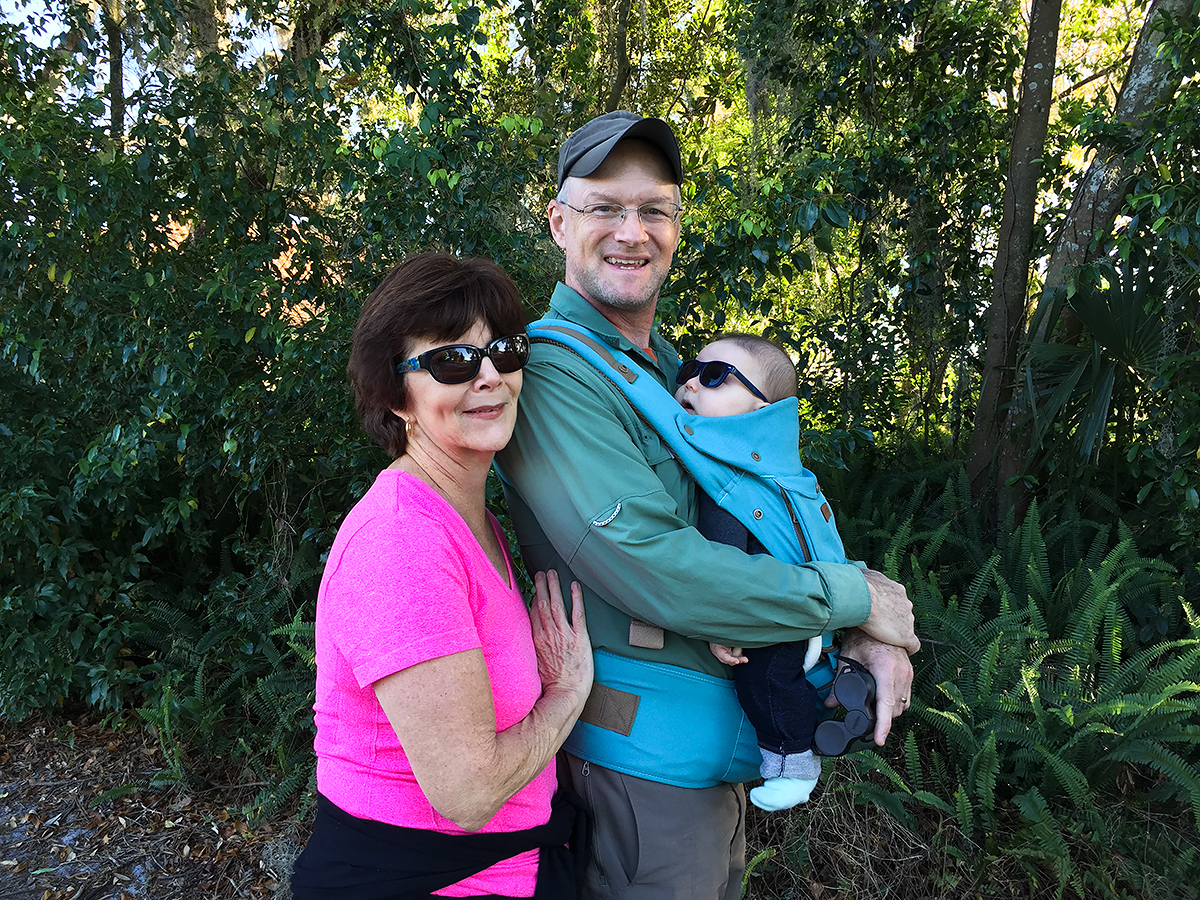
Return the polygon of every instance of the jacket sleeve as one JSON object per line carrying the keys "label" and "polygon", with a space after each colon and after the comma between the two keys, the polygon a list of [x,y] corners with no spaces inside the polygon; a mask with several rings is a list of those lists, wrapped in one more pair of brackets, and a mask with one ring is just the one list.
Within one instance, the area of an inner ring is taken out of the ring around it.
{"label": "jacket sleeve", "polygon": [[638,418],[622,395],[595,372],[556,349],[546,349],[525,370],[514,437],[499,458],[505,478],[522,499],[555,550],[582,583],[620,611],[683,636],[741,646],[756,646],[803,638],[863,622],[871,609],[865,578],[855,565],[817,562],[794,567],[765,555],[749,556],[736,549],[703,539],[663,483],[687,477],[665,445]]}

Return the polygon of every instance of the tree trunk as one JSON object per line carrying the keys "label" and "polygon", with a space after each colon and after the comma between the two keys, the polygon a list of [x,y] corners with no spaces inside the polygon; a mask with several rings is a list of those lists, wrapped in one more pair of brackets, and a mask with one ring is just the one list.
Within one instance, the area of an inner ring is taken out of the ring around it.
{"label": "tree trunk", "polygon": [[[1048,265],[1046,281],[1039,302],[1052,302],[1062,285],[1099,251],[1093,246],[1097,238],[1108,234],[1124,199],[1133,164],[1124,151],[1099,148],[1080,182],[1073,204],[1058,236]],[[1028,451],[1028,435],[1016,430],[1019,413],[1010,403],[1007,413],[1001,412],[1005,386],[1004,371],[1016,371],[1011,363],[999,362],[1012,357],[993,356],[993,337],[999,334],[1002,345],[1007,339],[1002,320],[992,321],[994,309],[990,309],[985,381],[977,414],[968,469],[976,495],[987,488],[989,453],[997,453],[998,504],[1022,510],[1028,497],[1021,486],[1006,492],[1004,483],[1020,473]],[[1138,119],[1157,103],[1170,101],[1179,87],[1179,74],[1157,53],[1165,35],[1159,24],[1162,13],[1181,18],[1189,14],[1193,0],[1152,0],[1114,109],[1114,120],[1137,129]],[[1049,315],[1042,317],[1033,341],[1044,341],[1055,323]],[[1011,381],[1006,387],[1013,397],[1019,397]],[[1013,351],[1025,323],[1022,315]],[[990,381],[998,399],[992,400],[988,394]],[[1002,275],[999,257],[997,261],[997,285]]]}
{"label": "tree trunk", "polygon": [[[1046,301],[1081,265],[1096,257],[1091,245],[1096,237],[1107,234],[1124,199],[1125,191],[1132,169],[1132,164],[1124,151],[1099,147],[1096,152],[1078,188],[1070,211],[1058,236],[1050,261],[1042,297]],[[1158,51],[1165,36],[1159,21],[1163,13],[1175,18],[1186,17],[1190,12],[1193,0],[1155,0],[1148,11],[1114,110],[1114,120],[1136,128],[1139,118],[1161,101],[1169,101],[1180,87],[1180,73],[1172,68],[1168,59],[1158,57]],[[1044,320],[1035,339],[1042,340],[1051,322]]]}
{"label": "tree trunk", "polygon": [[123,143],[125,104],[123,68],[123,47],[122,20],[120,0],[106,0],[102,4],[103,27],[106,35],[109,60],[109,76],[108,89],[110,109],[110,138],[117,143]]}
{"label": "tree trunk", "polygon": [[966,471],[977,499],[990,491],[994,460],[999,456],[999,487],[1002,491],[1005,480],[1019,474],[1019,458],[1010,436],[1013,422],[1009,404],[1013,396],[1017,354],[1025,327],[1030,257],[1033,243],[1037,196],[1053,91],[1062,0],[1033,0],[1023,75],[1011,147],[1002,218],[993,277],[993,298],[987,314],[987,335],[983,377]]}
{"label": "tree trunk", "polygon": [[207,54],[227,50],[226,31],[227,5],[225,0],[198,0],[181,8],[182,13],[191,25],[193,37],[193,47],[197,56],[201,58]]}
{"label": "tree trunk", "polygon": [[291,33],[286,48],[295,63],[299,64],[320,52],[336,33],[337,18],[335,12],[335,4],[329,0],[317,0],[295,8]]}
{"label": "tree trunk", "polygon": [[631,68],[628,53],[628,19],[632,0],[619,0],[615,55],[616,61],[616,71],[611,88],[605,103],[604,112],[612,112],[620,108],[622,94],[630,78]]}

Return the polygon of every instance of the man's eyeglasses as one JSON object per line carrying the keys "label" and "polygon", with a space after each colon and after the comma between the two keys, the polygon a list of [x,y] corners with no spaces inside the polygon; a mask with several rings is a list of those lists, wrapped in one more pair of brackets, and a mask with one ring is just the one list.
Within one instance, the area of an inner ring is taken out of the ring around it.
{"label": "man's eyeglasses", "polygon": [[467,344],[455,344],[434,348],[414,357],[396,364],[396,374],[402,374],[425,368],[437,382],[444,384],[460,384],[470,381],[478,374],[484,357],[490,358],[498,373],[510,373],[522,369],[530,358],[530,341],[525,333],[499,337],[485,347],[478,347]]}
{"label": "man's eyeglasses", "polygon": [[579,208],[560,200],[558,202],[576,212],[598,223],[615,226],[624,223],[628,212],[635,211],[642,225],[648,229],[672,225],[679,221],[682,210],[681,206],[671,203],[650,203],[637,207],[625,207],[613,204],[594,204]]}
{"label": "man's eyeglasses", "polygon": [[733,365],[719,361],[710,361],[702,362],[697,359],[691,359],[681,364],[675,379],[677,384],[683,385],[694,377],[698,377],[700,385],[707,388],[715,388],[722,384],[729,375],[733,374],[752,394],[766,403],[770,403],[766,396],[757,388]]}

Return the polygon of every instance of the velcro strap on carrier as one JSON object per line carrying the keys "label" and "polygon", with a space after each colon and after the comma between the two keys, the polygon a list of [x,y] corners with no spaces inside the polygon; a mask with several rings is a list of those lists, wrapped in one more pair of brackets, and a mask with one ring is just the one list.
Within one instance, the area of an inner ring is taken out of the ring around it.
{"label": "velcro strap on carrier", "polygon": [[616,689],[597,682],[593,686],[579,720],[628,737],[632,730],[640,700],[638,695]]}
{"label": "velcro strap on carrier", "polygon": [[663,628],[637,619],[631,619],[629,634],[629,646],[656,650],[663,649],[665,642],[665,633]]}
{"label": "velcro strap on carrier", "polygon": [[600,650],[594,652],[595,680],[587,707],[564,745],[568,753],[610,769],[652,781],[688,788],[712,787],[719,783],[748,781],[757,777],[761,760],[755,733],[739,705],[732,681],[675,666],[631,659]]}

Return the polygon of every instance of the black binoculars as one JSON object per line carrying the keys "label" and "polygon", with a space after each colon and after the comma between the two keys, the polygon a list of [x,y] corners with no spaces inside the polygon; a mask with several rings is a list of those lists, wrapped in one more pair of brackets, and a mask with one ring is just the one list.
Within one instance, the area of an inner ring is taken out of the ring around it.
{"label": "black binoculars", "polygon": [[819,723],[815,729],[813,747],[815,753],[824,756],[839,756],[856,751],[874,747],[873,734],[875,723],[875,699],[876,687],[874,679],[867,669],[853,659],[840,659],[832,690],[844,714],[841,718],[833,718]]}

